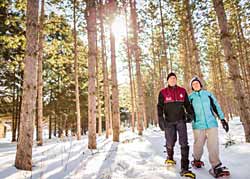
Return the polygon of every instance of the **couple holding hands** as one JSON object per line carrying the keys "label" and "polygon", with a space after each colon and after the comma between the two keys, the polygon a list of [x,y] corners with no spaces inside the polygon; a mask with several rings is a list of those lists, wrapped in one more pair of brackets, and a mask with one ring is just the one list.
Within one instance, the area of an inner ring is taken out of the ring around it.
{"label": "couple holding hands", "polygon": [[201,160],[205,143],[207,142],[207,147],[209,155],[209,161],[212,167],[208,172],[216,178],[223,176],[229,176],[230,173],[226,167],[222,165],[219,156],[218,124],[215,115],[217,115],[225,131],[228,132],[229,128],[228,124],[224,118],[224,115],[219,104],[213,94],[203,89],[202,81],[198,77],[194,77],[190,82],[190,86],[193,92],[189,96],[184,88],[178,86],[176,74],[171,72],[167,77],[168,86],[160,91],[158,99],[157,109],[158,113],[158,119],[161,130],[165,131],[167,158],[165,162],[168,165],[172,165],[176,163],[173,157],[174,155],[174,147],[177,140],[177,132],[181,149],[181,170],[180,175],[186,177],[195,178],[195,174],[189,170],[189,149],[186,122],[192,122],[194,140],[193,149],[193,160],[191,163],[194,168],[201,168],[205,165]]}

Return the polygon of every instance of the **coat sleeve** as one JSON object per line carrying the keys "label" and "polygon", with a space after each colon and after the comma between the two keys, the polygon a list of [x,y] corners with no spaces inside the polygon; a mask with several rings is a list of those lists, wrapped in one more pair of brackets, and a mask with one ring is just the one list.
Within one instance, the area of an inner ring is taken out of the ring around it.
{"label": "coat sleeve", "polygon": [[212,101],[214,104],[216,111],[214,111],[220,119],[224,119],[224,114],[217,100],[213,94],[211,92],[210,95],[212,99]]}
{"label": "coat sleeve", "polygon": [[187,93],[185,90],[185,97],[184,104],[186,111],[192,119],[193,121],[194,119],[195,115],[194,117],[195,113],[194,115],[194,110],[192,104],[191,104]]}
{"label": "coat sleeve", "polygon": [[160,91],[158,98],[157,110],[158,116],[159,128],[160,126],[161,130],[164,130],[165,129],[164,120],[164,114],[163,116],[164,112],[164,98],[162,94],[161,93]]}

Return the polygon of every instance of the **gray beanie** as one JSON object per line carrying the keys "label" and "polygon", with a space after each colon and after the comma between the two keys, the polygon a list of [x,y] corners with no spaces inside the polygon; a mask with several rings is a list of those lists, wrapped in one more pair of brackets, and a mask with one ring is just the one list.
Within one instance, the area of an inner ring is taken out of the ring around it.
{"label": "gray beanie", "polygon": [[192,84],[194,81],[198,81],[200,84],[200,85],[202,89],[203,85],[200,78],[196,76],[192,78],[190,82],[190,86],[192,90],[194,90],[192,86]]}

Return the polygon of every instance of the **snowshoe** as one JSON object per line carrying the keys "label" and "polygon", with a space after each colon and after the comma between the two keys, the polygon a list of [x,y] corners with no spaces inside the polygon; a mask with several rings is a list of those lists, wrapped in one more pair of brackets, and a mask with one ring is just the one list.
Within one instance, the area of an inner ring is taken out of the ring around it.
{"label": "snowshoe", "polygon": [[176,162],[175,160],[167,159],[166,158],[165,163],[167,166],[173,166],[177,163]]}
{"label": "snowshoe", "polygon": [[204,162],[199,160],[193,160],[191,163],[194,168],[202,168],[204,166]]}
{"label": "snowshoe", "polygon": [[183,177],[190,179],[195,179],[196,177],[196,176],[192,171],[188,170],[184,170],[180,172],[180,175]]}
{"label": "snowshoe", "polygon": [[213,177],[218,178],[225,178],[230,176],[230,171],[224,166],[223,168],[221,162],[220,164],[213,168],[209,170],[209,172]]}

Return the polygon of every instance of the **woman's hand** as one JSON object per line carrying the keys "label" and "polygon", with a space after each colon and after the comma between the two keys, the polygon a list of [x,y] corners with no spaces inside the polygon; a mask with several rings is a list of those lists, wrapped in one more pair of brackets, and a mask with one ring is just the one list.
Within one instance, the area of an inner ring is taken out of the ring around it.
{"label": "woman's hand", "polygon": [[221,119],[221,122],[223,127],[226,132],[230,131],[229,130],[229,126],[226,120],[225,119]]}

